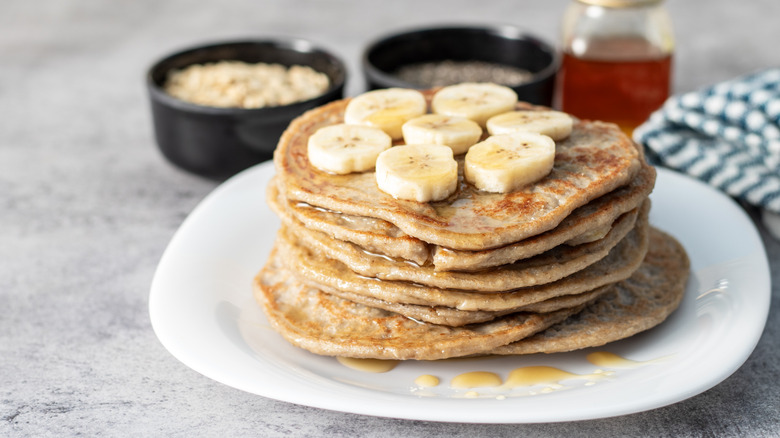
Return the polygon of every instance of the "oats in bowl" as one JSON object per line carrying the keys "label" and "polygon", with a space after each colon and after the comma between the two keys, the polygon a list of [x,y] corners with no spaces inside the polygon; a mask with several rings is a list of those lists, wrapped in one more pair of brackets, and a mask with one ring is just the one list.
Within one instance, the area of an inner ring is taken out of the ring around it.
{"label": "oats in bowl", "polygon": [[251,64],[242,61],[227,60],[211,63],[190,65],[183,69],[170,71],[165,84],[165,91],[172,96],[199,105],[219,107],[256,108],[284,105],[307,100],[323,94],[329,88],[329,80],[326,74],[318,72],[310,67],[298,65],[287,67],[280,64],[258,63]]}
{"label": "oats in bowl", "polygon": [[293,38],[225,42],[194,46],[168,55],[155,62],[148,70],[146,80],[151,107],[155,137],[160,150],[168,161],[183,169],[209,178],[224,179],[248,167],[271,158],[281,135],[291,121],[306,111],[343,97],[347,73],[344,62],[335,55],[309,41]]}

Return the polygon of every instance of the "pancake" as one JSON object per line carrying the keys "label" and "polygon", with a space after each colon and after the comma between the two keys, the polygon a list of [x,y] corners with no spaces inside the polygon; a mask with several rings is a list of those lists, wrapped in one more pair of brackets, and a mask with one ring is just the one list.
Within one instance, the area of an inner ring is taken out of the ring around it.
{"label": "pancake", "polygon": [[[471,311],[441,306],[434,306],[385,301],[366,295],[308,281],[305,276],[297,276],[299,281],[321,291],[350,301],[400,314],[406,317],[428,323],[452,326],[458,326],[489,321],[503,315],[519,311],[538,313],[546,313],[579,306],[590,302],[601,295],[606,291],[605,287],[582,293],[554,298],[517,308],[498,311]],[[278,244],[273,248],[269,257],[268,268],[279,271],[276,275],[283,276],[296,276],[295,271],[288,268],[290,260],[283,244]]]}
{"label": "pancake", "polygon": [[[352,215],[378,218],[390,222],[408,235],[429,243],[460,250],[481,250],[503,246],[553,229],[575,209],[630,182],[640,170],[642,158],[637,146],[613,124],[589,121],[576,121],[571,136],[556,143],[556,154],[553,171],[544,178],[524,188],[505,194],[486,193],[465,182],[462,175],[463,155],[457,157],[460,183],[455,193],[444,201],[423,203],[395,199],[377,188],[374,172],[335,175],[316,170],[307,159],[307,143],[309,136],[322,127],[342,122],[344,110],[350,99],[345,99],[311,110],[292,122],[281,137],[274,156],[280,189],[286,198],[329,210]],[[530,105],[520,103],[517,108],[536,109]]]}
{"label": "pancake", "polygon": [[263,308],[272,327],[289,342],[294,345],[320,355],[343,356],[356,358],[433,360],[485,353],[494,348],[522,339],[565,319],[579,309],[567,309],[549,313],[514,313],[483,323],[458,327],[421,323],[398,314],[366,306],[325,293],[296,281],[294,277],[284,275],[284,271],[271,269],[267,265],[257,276],[254,284],[255,298]]}
{"label": "pancake", "polygon": [[[577,244],[576,240],[604,227],[608,230],[618,217],[641,205],[647,198],[654,186],[656,175],[655,169],[644,163],[642,169],[635,179],[629,184],[594,200],[577,209],[554,229],[538,235],[498,248],[479,251],[461,251],[439,246],[433,246],[432,255],[432,262],[437,270],[478,270],[510,263],[540,254],[562,244]],[[589,240],[584,238],[585,243]]]}
{"label": "pancake", "polygon": [[272,210],[286,222],[298,221],[306,228],[324,233],[332,238],[353,243],[371,252],[412,261],[421,265],[426,263],[430,258],[429,244],[407,235],[397,227],[390,223],[381,219],[362,216],[349,215],[312,206],[302,202],[288,201],[279,191],[274,178],[269,184],[267,191],[267,201]]}
{"label": "pancake", "polygon": [[406,234],[393,224],[381,219],[352,215],[331,211],[301,202],[287,200],[279,191],[274,180],[268,185],[268,202],[276,213],[288,222],[293,218],[301,222],[306,228],[322,232],[335,239],[353,243],[370,252],[407,260],[423,265],[430,259],[436,270],[478,270],[503,265],[540,254],[562,244],[571,242],[603,227],[608,230],[617,217],[639,206],[652,190],[655,180],[655,169],[644,163],[639,174],[627,185],[605,195],[577,209],[554,229],[536,236],[498,248],[479,251],[461,251],[436,245],[430,245]]}
{"label": "pancake", "polygon": [[491,354],[508,355],[563,352],[602,345],[632,336],[660,324],[678,307],[684,295],[691,265],[684,248],[672,237],[656,229],[651,234],[650,249],[640,269],[627,280],[617,284],[607,293],[588,306],[581,312],[554,326],[536,335],[514,343],[494,349]]}
{"label": "pancake", "polygon": [[[349,98],[307,112],[293,121],[281,137],[274,155],[276,174],[267,188],[267,202],[283,221],[270,257],[254,280],[254,294],[273,328],[292,344],[317,354],[361,358],[430,360],[490,354],[508,355],[566,351],[600,345],[638,333],[662,322],[680,305],[689,273],[689,262],[683,248],[671,237],[649,226],[650,193],[655,183],[655,170],[645,162],[642,147],[632,142],[616,125],[575,119],[570,136],[556,143],[553,169],[541,179],[509,193],[487,193],[464,181],[464,154],[454,157],[458,166],[458,183],[454,193],[440,201],[423,203],[396,199],[378,189],[375,171],[336,175],[317,170],[308,160],[308,138],[320,128],[341,123]],[[547,109],[519,102],[516,109],[531,110]],[[429,103],[434,91],[425,91]]]}
{"label": "pancake", "polygon": [[417,322],[401,315],[339,298],[303,284],[268,263],[255,279],[255,298],[263,307],[273,328],[292,344],[317,354],[361,358],[430,360],[482,354],[526,354],[536,352],[565,351],[599,345],[645,330],[663,321],[678,305],[684,293],[688,270],[688,260],[679,244],[670,236],[653,229],[651,250],[644,263],[629,280],[608,287],[612,289],[589,306],[544,313],[515,312],[484,323],[455,327]]}
{"label": "pancake", "polygon": [[[553,282],[579,271],[603,258],[633,229],[639,212],[635,210],[620,217],[606,236],[597,241],[575,246],[564,245],[554,248],[543,254],[503,266],[472,272],[446,271],[437,271],[431,266],[422,266],[402,260],[394,260],[388,257],[370,253],[352,243],[332,239],[320,232],[308,229],[295,221],[284,224],[279,235],[297,245],[306,246],[314,252],[339,261],[358,274],[383,280],[405,281],[433,287],[488,292],[500,292]],[[647,223],[647,206],[641,216],[640,222]]]}
{"label": "pancake", "polygon": [[525,306],[559,297],[584,293],[605,285],[626,279],[639,267],[647,251],[649,238],[649,226],[643,225],[636,228],[612,250],[608,256],[596,263],[561,280],[543,285],[496,293],[487,293],[430,287],[408,282],[382,280],[357,274],[342,263],[289,241],[281,234],[277,240],[276,245],[286,263],[295,267],[294,274],[304,282],[318,289],[359,295],[384,302],[410,304],[433,307],[448,307],[460,310],[498,312],[515,311]]}

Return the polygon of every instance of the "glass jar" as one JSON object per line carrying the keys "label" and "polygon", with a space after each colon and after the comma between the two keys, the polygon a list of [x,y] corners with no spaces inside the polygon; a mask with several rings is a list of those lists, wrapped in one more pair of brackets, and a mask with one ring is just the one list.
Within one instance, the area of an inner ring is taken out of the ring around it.
{"label": "glass jar", "polygon": [[562,62],[557,85],[557,105],[562,110],[583,119],[600,120],[616,123],[629,135],[634,128],[646,120],[650,114],[661,106],[671,92],[672,60],[674,41],[671,20],[662,0],[574,0],[568,7],[562,20]]}

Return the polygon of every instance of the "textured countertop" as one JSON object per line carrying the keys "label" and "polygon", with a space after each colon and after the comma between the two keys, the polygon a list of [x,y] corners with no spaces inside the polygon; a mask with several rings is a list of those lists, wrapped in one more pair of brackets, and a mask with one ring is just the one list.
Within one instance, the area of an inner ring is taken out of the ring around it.
{"label": "textured countertop", "polygon": [[[155,58],[175,49],[207,41],[250,36],[296,36],[314,40],[342,56],[351,67],[347,93],[353,95],[364,90],[357,63],[364,43],[390,29],[437,23],[513,23],[554,42],[565,0],[420,1],[278,0],[180,1],[4,0],[0,8],[0,436],[457,436],[480,437],[517,436],[778,436],[780,432],[780,281],[780,244],[761,230],[772,267],[774,297],[766,329],[752,356],[737,372],[716,387],[679,403],[643,413],[600,420],[556,424],[500,425],[450,424],[380,418],[328,411],[272,400],[224,386],[186,367],[164,349],[151,328],[148,307],[149,286],[160,256],[183,219],[218,183],[182,172],[167,163],[155,147],[143,80],[145,70]],[[738,3],[725,0],[669,0],[677,35],[675,91],[682,92],[763,68],[780,65],[779,4],[776,0],[758,0]]]}

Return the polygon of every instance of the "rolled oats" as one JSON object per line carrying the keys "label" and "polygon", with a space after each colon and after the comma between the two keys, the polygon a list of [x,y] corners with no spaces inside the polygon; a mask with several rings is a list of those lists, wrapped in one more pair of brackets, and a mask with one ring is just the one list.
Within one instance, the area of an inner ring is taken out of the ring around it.
{"label": "rolled oats", "polygon": [[307,66],[295,65],[288,67],[278,64],[257,63],[253,64],[240,61],[220,61],[215,63],[197,64],[170,72],[164,86],[166,93],[182,100],[201,105],[219,107],[257,108],[284,105],[310,99],[320,95],[326,91],[329,85],[328,76]]}

